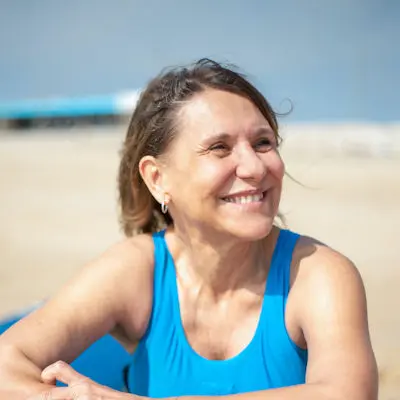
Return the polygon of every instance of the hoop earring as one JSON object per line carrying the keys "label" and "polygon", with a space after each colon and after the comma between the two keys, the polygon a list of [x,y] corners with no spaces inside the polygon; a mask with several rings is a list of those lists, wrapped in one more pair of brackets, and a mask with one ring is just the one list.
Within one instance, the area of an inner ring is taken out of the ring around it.
{"label": "hoop earring", "polygon": [[164,192],[163,202],[162,200],[161,206],[161,210],[163,214],[166,214],[168,211],[168,205],[166,201],[166,195]]}
{"label": "hoop earring", "polygon": [[165,202],[165,201],[164,199],[161,205],[161,210],[163,214],[166,214],[168,211],[168,206]]}

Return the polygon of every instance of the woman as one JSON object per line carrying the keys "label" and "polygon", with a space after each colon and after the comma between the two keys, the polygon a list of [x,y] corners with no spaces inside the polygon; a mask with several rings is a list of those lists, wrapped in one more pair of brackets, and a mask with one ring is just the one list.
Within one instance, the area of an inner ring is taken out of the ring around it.
{"label": "woman", "polygon": [[[284,168],[278,149],[280,140],[276,116],[267,101],[243,76],[210,60],[200,60],[194,66],[170,71],[154,79],[142,94],[132,117],[122,152],[119,174],[121,221],[127,239],[113,246],[90,265],[43,307],[14,326],[1,337],[0,398],[43,399],[116,399],[160,398],[209,399],[223,395],[228,399],[235,394],[250,400],[317,399],[373,400],[377,398],[377,371],[369,336],[364,288],[357,270],[347,258],[315,240],[279,228],[273,223],[278,214]],[[86,379],[67,365],[91,343],[110,331],[134,355],[125,379],[130,394],[117,392]],[[68,387],[54,388],[55,379],[65,382]]]}

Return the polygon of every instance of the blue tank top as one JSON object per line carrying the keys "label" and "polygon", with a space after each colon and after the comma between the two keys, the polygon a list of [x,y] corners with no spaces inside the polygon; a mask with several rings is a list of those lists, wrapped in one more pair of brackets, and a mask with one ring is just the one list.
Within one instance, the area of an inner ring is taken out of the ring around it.
{"label": "blue tank top", "polygon": [[285,308],[290,282],[290,267],[293,250],[299,235],[286,230],[281,230],[273,254],[260,316],[256,332],[247,347],[237,355],[227,360],[211,360],[204,358],[193,350],[186,338],[181,320],[174,262],[164,239],[164,231],[154,234],[155,257],[153,308],[147,331],[133,354],[132,359],[126,374],[126,383],[129,392],[143,396],[158,398],[189,395],[225,395],[283,387],[304,383],[307,363],[307,351],[300,348],[290,339],[285,326]]}

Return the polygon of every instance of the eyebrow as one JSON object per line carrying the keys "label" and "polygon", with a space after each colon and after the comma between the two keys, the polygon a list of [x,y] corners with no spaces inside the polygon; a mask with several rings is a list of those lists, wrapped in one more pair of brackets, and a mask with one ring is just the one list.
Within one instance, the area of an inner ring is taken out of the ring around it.
{"label": "eyebrow", "polygon": [[[206,137],[203,141],[203,143],[207,143],[221,141],[225,141],[230,139],[233,135],[225,132],[221,132],[214,135]],[[275,132],[270,128],[269,127],[261,126],[252,131],[250,135],[252,138],[260,136],[264,134],[265,135],[271,135],[275,136]]]}

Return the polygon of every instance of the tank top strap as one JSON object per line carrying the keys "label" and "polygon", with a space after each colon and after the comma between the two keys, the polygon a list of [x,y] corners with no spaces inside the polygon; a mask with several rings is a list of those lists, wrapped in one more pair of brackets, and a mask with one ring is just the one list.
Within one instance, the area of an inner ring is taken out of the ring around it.
{"label": "tank top strap", "polygon": [[280,232],[273,255],[267,282],[267,286],[266,295],[282,296],[285,300],[288,296],[290,285],[290,274],[293,251],[300,235],[289,230],[282,229]]}
{"label": "tank top strap", "polygon": [[165,230],[163,230],[152,234],[152,236],[154,247],[154,261],[153,284],[153,301],[151,314],[148,326],[146,332],[141,341],[146,342],[151,334],[155,331],[154,322],[159,320],[163,312],[165,297],[165,292],[168,288],[167,282],[169,278],[168,269],[169,257],[165,242]]}
{"label": "tank top strap", "polygon": [[163,289],[166,278],[167,280],[168,260],[168,252],[166,247],[165,238],[165,229],[159,232],[153,233],[154,253],[154,294],[152,295],[157,295]]}

